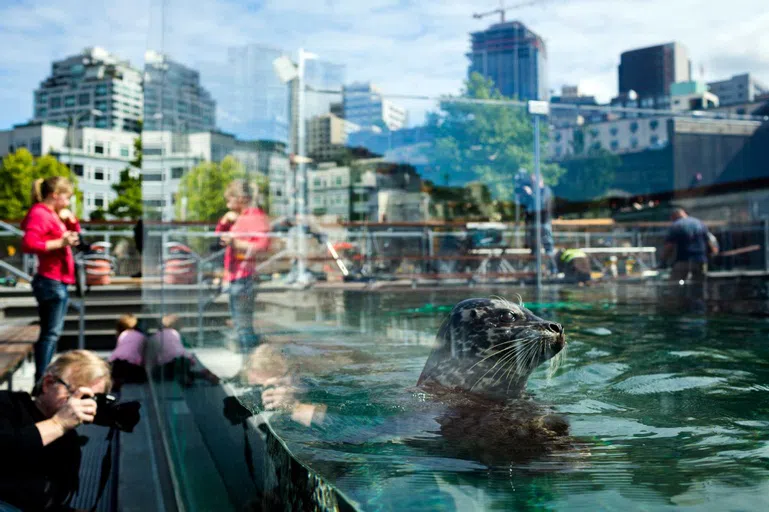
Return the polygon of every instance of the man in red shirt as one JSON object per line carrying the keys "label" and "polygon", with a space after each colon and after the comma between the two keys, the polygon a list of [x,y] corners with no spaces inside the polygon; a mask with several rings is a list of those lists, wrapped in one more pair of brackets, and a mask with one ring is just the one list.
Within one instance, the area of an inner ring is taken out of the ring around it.
{"label": "man in red shirt", "polygon": [[27,253],[35,254],[38,259],[38,269],[31,283],[34,295],[37,301],[40,318],[40,334],[34,348],[36,372],[34,381],[38,382],[56,351],[57,342],[62,330],[68,301],[68,285],[75,284],[75,264],[71,247],[78,244],[80,227],[76,218],[67,210],[73,190],[72,184],[65,178],[57,176],[43,180],[39,179],[35,181],[32,193],[32,205],[21,225],[25,233],[22,240],[22,250]]}
{"label": "man in red shirt", "polygon": [[251,185],[246,180],[234,180],[225,191],[228,211],[219,222],[215,231],[222,234],[221,243],[226,246],[224,262],[224,282],[229,284],[230,310],[239,341],[241,351],[246,352],[259,344],[259,338],[253,327],[254,306],[255,298],[254,283],[258,253],[266,251],[271,241],[267,235],[270,229],[268,216],[259,208],[254,206],[256,195]]}

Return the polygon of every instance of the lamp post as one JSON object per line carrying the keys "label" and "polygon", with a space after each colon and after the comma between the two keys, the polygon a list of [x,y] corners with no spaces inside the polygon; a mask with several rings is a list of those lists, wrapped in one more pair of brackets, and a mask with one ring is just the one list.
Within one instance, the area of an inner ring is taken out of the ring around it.
{"label": "lamp post", "polygon": [[534,160],[535,182],[534,186],[535,206],[535,244],[536,266],[536,286],[538,293],[541,289],[542,283],[542,256],[541,251],[542,247],[541,232],[541,189],[540,185],[541,181],[540,158],[540,118],[549,115],[549,103],[545,101],[528,101],[528,108],[529,114],[533,116],[534,120],[533,126],[534,132]]}
{"label": "lamp post", "polygon": [[[318,56],[300,48],[298,52],[298,64],[294,64],[288,57],[284,56],[278,58],[273,61],[274,70],[279,79],[285,84],[296,80],[297,90],[296,108],[297,128],[295,146],[295,154],[292,162],[295,166],[295,184],[298,193],[294,193],[297,203],[296,242],[298,255],[296,283],[301,284],[309,284],[313,279],[307,270],[306,258],[307,254],[306,235],[305,230],[307,213],[306,208],[306,191],[307,171],[306,164],[311,161],[305,154],[306,149],[304,111],[305,93],[304,74],[306,60],[314,59]],[[293,133],[292,128],[288,132]]]}

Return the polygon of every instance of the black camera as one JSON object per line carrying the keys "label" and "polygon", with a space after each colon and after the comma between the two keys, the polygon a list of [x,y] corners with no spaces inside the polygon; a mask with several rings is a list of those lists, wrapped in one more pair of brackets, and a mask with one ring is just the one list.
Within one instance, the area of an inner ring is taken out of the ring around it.
{"label": "black camera", "polygon": [[97,405],[97,412],[93,422],[96,425],[115,428],[124,432],[132,432],[134,428],[140,419],[139,411],[141,404],[137,401],[124,402],[122,403],[118,402],[115,396],[104,393],[94,394],[93,399]]}

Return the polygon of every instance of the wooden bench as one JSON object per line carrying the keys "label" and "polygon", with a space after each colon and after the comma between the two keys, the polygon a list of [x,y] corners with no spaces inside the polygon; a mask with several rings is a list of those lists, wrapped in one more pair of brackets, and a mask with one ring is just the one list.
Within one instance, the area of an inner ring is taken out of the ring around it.
{"label": "wooden bench", "polygon": [[8,326],[0,331],[0,384],[8,382],[8,389],[11,390],[13,382],[13,375],[24,362],[27,358],[32,356],[34,343],[38,336],[39,330],[39,326],[33,325],[19,325],[17,326]]}

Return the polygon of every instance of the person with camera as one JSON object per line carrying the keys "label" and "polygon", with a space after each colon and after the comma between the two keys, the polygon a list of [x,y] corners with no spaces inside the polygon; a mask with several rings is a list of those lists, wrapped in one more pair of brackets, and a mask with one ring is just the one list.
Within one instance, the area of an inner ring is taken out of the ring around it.
{"label": "person with camera", "polygon": [[256,205],[257,195],[252,185],[246,180],[238,179],[230,183],[225,192],[226,205],[229,211],[223,216],[217,225],[216,232],[221,234],[219,243],[226,248],[224,258],[224,282],[229,284],[230,310],[237,335],[240,351],[245,353],[260,343],[253,326],[255,293],[254,280],[257,276],[256,266],[258,253],[269,250],[270,240],[268,235],[270,226],[267,214]]}
{"label": "person with camera", "polygon": [[[523,178],[516,177],[516,192],[525,211],[526,237],[526,246],[534,252],[536,243],[536,217],[537,213],[535,181],[534,177],[529,174],[519,173]],[[541,177],[538,184],[540,191],[540,204],[541,244],[547,256],[547,268],[553,274],[557,273],[557,266],[554,260],[555,251],[551,220],[554,200],[551,188],[545,184]]]}
{"label": "person with camera", "polygon": [[35,382],[38,382],[56,351],[57,343],[63,327],[69,297],[68,286],[75,284],[75,263],[72,248],[79,244],[80,225],[75,217],[68,209],[73,191],[73,186],[69,180],[59,175],[45,179],[37,179],[33,184],[31,201],[32,205],[21,225],[24,232],[21,246],[24,252],[37,255],[38,261],[37,271],[31,283],[34,296],[37,300],[40,319],[40,333],[34,347],[35,367]]}
{"label": "person with camera", "polygon": [[111,376],[108,364],[91,351],[74,350],[62,354],[46,368],[37,388],[36,397],[24,392],[0,391],[0,452],[3,456],[4,464],[0,465],[0,510],[14,510],[7,505],[23,510],[40,510],[51,511],[72,510],[67,505],[78,489],[81,458],[81,441],[75,430],[81,424],[94,422],[97,412],[97,395],[105,393],[111,388]]}

